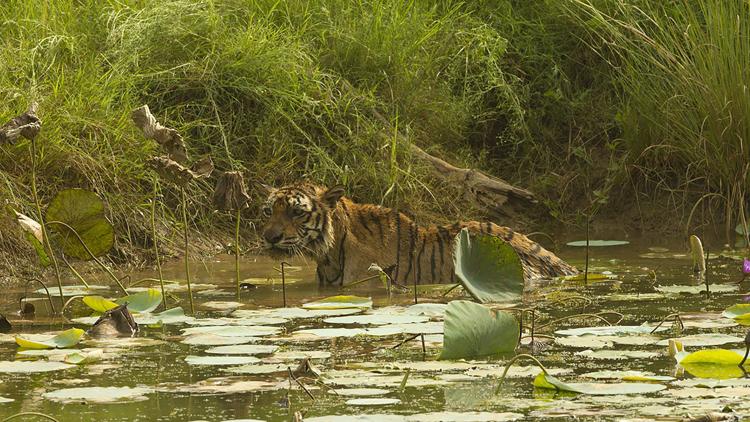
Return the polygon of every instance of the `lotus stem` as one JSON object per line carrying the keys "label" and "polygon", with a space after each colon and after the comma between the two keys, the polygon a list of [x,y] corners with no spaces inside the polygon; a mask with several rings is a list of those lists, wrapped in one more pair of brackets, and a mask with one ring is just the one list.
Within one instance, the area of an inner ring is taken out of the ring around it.
{"label": "lotus stem", "polygon": [[403,392],[406,386],[409,376],[410,376],[411,368],[407,368],[403,378],[401,382],[399,387],[399,391]]}
{"label": "lotus stem", "polygon": [[568,320],[576,318],[585,317],[590,317],[598,319],[604,322],[609,326],[613,325],[608,320],[601,316],[597,314],[590,314],[584,313],[582,314],[570,315],[553,320],[536,328],[541,329],[554,324]]}
{"label": "lotus stem", "polygon": [[58,420],[51,416],[42,413],[34,412],[22,412],[10,416],[2,420],[2,422],[8,421],[19,417],[28,416],[36,416],[50,420],[55,422],[59,422]]}
{"label": "lotus stem", "polygon": [[744,356],[742,360],[739,364],[739,368],[743,368],[743,373],[744,371],[744,364],[748,358],[748,354],[750,354],[750,331],[748,331],[744,340],[746,347],[745,355]]}
{"label": "lotus stem", "polygon": [[239,207],[236,211],[235,238],[235,258],[236,292],[237,300],[240,301],[241,290],[240,285],[241,281],[240,274],[240,232],[241,214],[241,210]]}
{"label": "lotus stem", "polygon": [[80,295],[76,295],[71,297],[64,303],[64,304],[61,311],[61,314],[64,318],[64,313],[67,308],[74,300],[79,298],[82,299],[86,296]]}
{"label": "lotus stem", "polygon": [[[33,278],[28,280],[29,282],[34,281],[39,282],[37,283],[41,284],[45,291],[53,314],[55,314],[56,313],[53,301],[50,293],[45,283],[41,280],[37,278]],[[63,299],[61,295],[61,297],[61,302]]]}
{"label": "lotus stem", "polygon": [[341,287],[342,289],[346,289],[351,287],[374,279],[380,277],[380,274],[374,274],[376,275],[369,276],[359,280],[353,282],[348,284]]}
{"label": "lotus stem", "polygon": [[668,319],[673,318],[673,320],[679,322],[681,329],[684,329],[684,324],[678,312],[665,316],[659,323],[650,333],[651,334],[655,333],[658,328],[665,323]]}
{"label": "lotus stem", "polygon": [[285,282],[285,266],[290,264],[286,263],[288,262],[283,261],[280,263],[282,282],[282,289],[283,303],[283,307],[287,307],[286,295]]}
{"label": "lotus stem", "polygon": [[91,258],[93,260],[111,277],[122,291],[123,291],[126,296],[128,293],[116,275],[103,263],[95,256],[75,229],[66,223],[59,221],[51,221],[47,224],[60,225],[71,231],[84,249]]}
{"label": "lotus stem", "polygon": [[506,366],[500,379],[500,381],[495,391],[495,394],[498,394],[505,380],[507,374],[511,366],[518,360],[522,358],[532,360],[542,370],[545,375],[548,375],[548,371],[540,361],[535,357],[529,354],[518,354],[511,359]]}
{"label": "lotus stem", "polygon": [[444,297],[457,288],[461,286],[460,282],[459,284],[458,282],[457,284],[455,284],[445,291],[442,295]]}
{"label": "lotus stem", "polygon": [[37,164],[36,159],[36,142],[32,137],[30,144],[30,151],[32,168],[31,169],[31,182],[32,194],[36,207],[44,244],[43,245],[47,250],[52,261],[55,272],[57,282],[61,301],[63,300],[63,294],[60,269],[55,255],[48,238],[46,227],[38,194],[36,183],[36,168]]}
{"label": "lotus stem", "polygon": [[77,279],[83,283],[86,287],[87,288],[91,288],[88,284],[78,271],[71,265],[65,256],[64,252],[63,254],[61,254],[62,259],[71,272],[75,275]]}
{"label": "lotus stem", "polygon": [[155,220],[157,196],[157,192],[158,178],[154,175],[152,175],[153,189],[153,196],[151,206],[151,210],[150,221],[151,225],[153,246],[159,278],[163,300],[164,300],[163,305],[165,310],[168,308],[167,303],[167,299],[165,291],[164,282],[158,243],[158,234],[156,228]]}
{"label": "lotus stem", "polygon": [[300,380],[295,377],[290,367],[287,367],[288,372],[290,379],[295,381],[313,401],[317,400],[315,398],[312,394],[301,382]]}
{"label": "lotus stem", "polygon": [[184,233],[184,262],[190,308],[191,310],[191,314],[195,313],[191,286],[189,262],[189,238],[187,216],[186,208],[187,206],[186,192],[184,187],[181,187],[182,214]]}
{"label": "lotus stem", "polygon": [[588,281],[589,256],[590,242],[590,216],[587,215],[586,220],[586,236],[585,259],[584,281],[584,285],[587,285]]}
{"label": "lotus stem", "polygon": [[421,335],[419,334],[415,334],[410,336],[391,348],[391,349],[395,349],[400,347],[404,344],[410,341],[415,339]]}

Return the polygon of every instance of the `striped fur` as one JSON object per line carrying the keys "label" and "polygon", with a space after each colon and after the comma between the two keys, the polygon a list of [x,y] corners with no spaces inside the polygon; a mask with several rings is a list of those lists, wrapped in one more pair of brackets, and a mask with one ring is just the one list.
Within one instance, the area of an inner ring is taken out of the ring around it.
{"label": "striped fur", "polygon": [[[271,190],[264,212],[268,218],[263,230],[266,248],[273,257],[300,255],[314,258],[317,263],[317,275],[319,283],[340,285],[358,280],[368,275],[368,269],[373,262],[388,272],[392,279],[401,284],[455,283],[453,259],[454,238],[463,227],[472,232],[498,236],[513,246],[523,262],[525,279],[545,278],[574,274],[577,270],[522,234],[490,222],[461,222],[445,226],[419,226],[406,214],[387,208],[370,204],[358,204],[343,196],[342,187],[327,189],[309,184],[297,184]],[[273,245],[268,239],[278,240],[280,231],[284,236]]]}

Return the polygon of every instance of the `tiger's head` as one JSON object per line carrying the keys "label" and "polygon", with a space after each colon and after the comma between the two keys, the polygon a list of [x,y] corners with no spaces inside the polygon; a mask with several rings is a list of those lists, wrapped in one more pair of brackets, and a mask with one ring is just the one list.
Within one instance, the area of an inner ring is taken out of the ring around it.
{"label": "tiger's head", "polygon": [[262,236],[265,250],[274,258],[281,258],[296,255],[301,255],[315,257],[326,254],[334,242],[333,213],[339,200],[344,195],[344,187],[338,185],[331,188],[325,188],[310,184],[295,184],[279,188],[265,187],[269,194],[267,200],[262,209],[266,221],[262,230]]}

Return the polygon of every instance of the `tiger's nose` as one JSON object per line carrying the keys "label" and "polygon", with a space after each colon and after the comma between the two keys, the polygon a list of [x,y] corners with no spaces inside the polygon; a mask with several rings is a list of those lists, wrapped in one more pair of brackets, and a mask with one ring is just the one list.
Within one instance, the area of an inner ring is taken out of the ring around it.
{"label": "tiger's nose", "polygon": [[267,242],[271,244],[275,244],[279,242],[283,237],[283,233],[281,229],[275,228],[270,228],[265,230],[263,234],[264,238]]}

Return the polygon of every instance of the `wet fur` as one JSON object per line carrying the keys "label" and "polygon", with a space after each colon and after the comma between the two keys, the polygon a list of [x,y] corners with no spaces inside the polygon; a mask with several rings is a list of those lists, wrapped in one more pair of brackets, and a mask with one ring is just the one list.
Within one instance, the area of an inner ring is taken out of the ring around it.
{"label": "wet fur", "polygon": [[[463,227],[471,232],[498,236],[513,246],[523,262],[525,279],[547,278],[578,273],[576,269],[522,234],[490,222],[461,222],[445,226],[419,226],[406,214],[388,208],[370,204],[358,204],[343,196],[342,187],[327,189],[309,184],[299,184],[271,190],[266,207],[268,219],[263,231],[283,229],[287,247],[271,248],[267,241],[266,247],[270,254],[278,258],[293,255],[307,256],[316,260],[318,282],[325,285],[339,285],[355,281],[371,274],[367,269],[375,262],[388,273],[392,279],[401,284],[455,283],[453,256],[454,238]],[[304,216],[294,215],[293,208],[308,208]]]}

